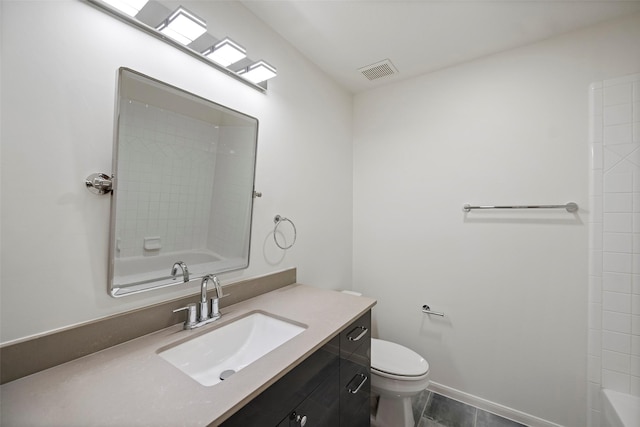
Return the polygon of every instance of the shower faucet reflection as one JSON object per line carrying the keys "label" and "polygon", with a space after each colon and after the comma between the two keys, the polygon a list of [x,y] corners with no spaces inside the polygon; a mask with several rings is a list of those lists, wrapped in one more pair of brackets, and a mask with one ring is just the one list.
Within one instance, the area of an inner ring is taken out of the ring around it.
{"label": "shower faucet reflection", "polygon": [[171,271],[171,276],[175,279],[176,279],[178,270],[178,266],[182,271],[183,279],[184,283],[190,282],[189,281],[189,273],[188,268],[185,262],[181,261],[179,261],[175,263],[174,264]]}

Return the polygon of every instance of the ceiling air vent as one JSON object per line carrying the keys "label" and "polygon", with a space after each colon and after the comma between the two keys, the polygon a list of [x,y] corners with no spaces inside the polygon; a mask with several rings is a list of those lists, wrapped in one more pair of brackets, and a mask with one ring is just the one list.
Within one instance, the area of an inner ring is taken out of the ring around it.
{"label": "ceiling air vent", "polygon": [[388,58],[384,60],[358,69],[364,76],[370,80],[375,80],[384,77],[392,75],[398,73],[398,71]]}

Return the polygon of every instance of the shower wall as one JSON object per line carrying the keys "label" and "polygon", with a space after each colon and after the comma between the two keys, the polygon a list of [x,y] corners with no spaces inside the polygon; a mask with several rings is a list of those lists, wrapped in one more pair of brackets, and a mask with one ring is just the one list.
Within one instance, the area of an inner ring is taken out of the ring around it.
{"label": "shower wall", "polygon": [[[120,107],[121,111],[120,118],[122,124],[119,137],[118,202],[119,219],[117,233],[119,257],[123,258],[173,252],[195,248],[205,248],[210,217],[210,210],[217,152],[220,143],[219,128],[210,123],[166,111],[161,108],[131,100],[123,100]],[[162,249],[156,251],[146,252],[143,244],[146,237],[159,236]]]}
{"label": "shower wall", "polygon": [[592,159],[590,194],[590,243],[589,342],[589,391],[590,425],[597,427],[601,408],[599,391],[601,387],[640,396],[640,73],[619,78],[593,83],[590,88],[590,139],[592,150]]}

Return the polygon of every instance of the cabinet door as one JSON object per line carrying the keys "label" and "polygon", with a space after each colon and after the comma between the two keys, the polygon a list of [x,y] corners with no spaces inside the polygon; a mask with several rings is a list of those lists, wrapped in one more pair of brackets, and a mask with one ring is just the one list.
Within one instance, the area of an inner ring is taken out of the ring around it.
{"label": "cabinet door", "polygon": [[339,389],[339,372],[336,368],[328,375],[323,383],[317,388],[278,425],[280,427],[336,427],[339,425],[339,401],[338,397]]}
{"label": "cabinet door", "polygon": [[[294,408],[300,407],[314,391],[321,388],[328,378],[333,378],[334,385],[338,383],[339,362],[339,339],[336,337],[315,352],[295,368],[221,424],[222,427],[266,427],[277,426],[286,421],[284,425],[288,425],[288,418]],[[333,392],[333,400],[338,403],[338,392],[336,387]],[[338,423],[326,426],[335,427]],[[314,426],[322,424],[306,424]]]}

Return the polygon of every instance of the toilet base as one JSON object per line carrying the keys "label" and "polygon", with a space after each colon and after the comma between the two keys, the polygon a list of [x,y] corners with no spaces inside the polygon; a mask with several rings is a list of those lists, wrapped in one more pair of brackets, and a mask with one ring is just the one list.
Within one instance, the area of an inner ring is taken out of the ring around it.
{"label": "toilet base", "polygon": [[415,427],[415,420],[413,416],[411,397],[392,397],[381,395],[379,399],[376,414],[371,416],[371,427]]}

